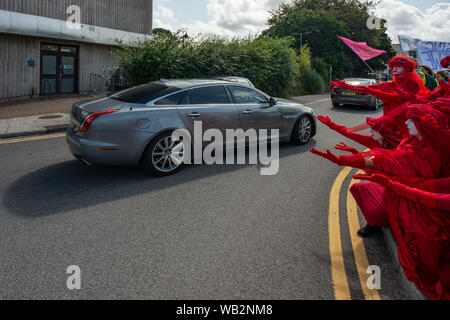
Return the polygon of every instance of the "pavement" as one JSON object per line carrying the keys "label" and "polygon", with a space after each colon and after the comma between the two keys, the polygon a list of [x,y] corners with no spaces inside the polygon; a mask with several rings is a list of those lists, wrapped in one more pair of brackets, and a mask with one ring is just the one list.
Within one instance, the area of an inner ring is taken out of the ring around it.
{"label": "pavement", "polygon": [[0,139],[31,135],[44,134],[64,131],[70,122],[70,114],[72,105],[77,101],[88,99],[92,97],[81,96],[75,97],[52,99],[40,99],[30,100],[20,103],[0,106]]}
{"label": "pavement", "polygon": [[[261,177],[257,166],[188,166],[177,174],[163,179],[145,175],[139,168],[87,167],[75,160],[68,150],[63,136],[59,135],[0,141],[0,299],[233,299],[335,299],[330,270],[331,266],[327,217],[331,185],[341,169],[308,153],[309,148],[332,149],[338,141],[351,142],[336,136],[331,130],[321,127],[316,137],[306,146],[283,145],[280,149],[280,172],[277,176]],[[358,245],[364,247],[370,264],[379,266],[382,271],[382,288],[378,290],[381,300],[423,299],[402,276],[396,256],[395,241],[384,234],[365,240]],[[15,135],[38,133],[45,127],[63,125],[74,99],[70,100],[45,101],[45,114],[27,114],[31,107],[17,106],[23,113],[4,118],[5,107],[0,107],[0,121],[9,121],[9,131],[18,123]],[[314,108],[317,114],[328,114],[339,123],[350,125],[381,113],[352,107],[333,108],[327,94],[292,98]],[[342,232],[342,253],[352,299],[363,300],[367,298],[361,288],[363,282],[355,264],[356,254],[352,245],[354,240],[348,232]],[[71,265],[78,265],[82,272],[82,290],[68,291],[66,287],[66,268]],[[351,180],[351,174],[344,182],[340,197],[342,210]],[[342,215],[340,223],[343,230],[348,229],[346,215]],[[38,119],[52,114],[60,117],[50,119]]]}

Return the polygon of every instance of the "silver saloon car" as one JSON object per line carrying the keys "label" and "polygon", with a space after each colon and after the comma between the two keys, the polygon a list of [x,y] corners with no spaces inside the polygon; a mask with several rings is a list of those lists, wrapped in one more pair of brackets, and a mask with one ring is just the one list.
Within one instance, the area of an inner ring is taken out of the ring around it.
{"label": "silver saloon car", "polygon": [[119,92],[108,97],[87,101],[78,102],[73,105],[71,113],[71,122],[66,135],[70,151],[76,158],[91,164],[136,166],[140,164],[149,172],[162,176],[173,174],[181,168],[182,163],[171,155],[179,145],[172,136],[174,130],[183,129],[194,135],[194,122],[201,121],[203,130],[214,129],[224,132],[228,129],[256,129],[279,130],[279,140],[301,145],[308,143],[316,132],[316,119],[312,109],[301,104],[282,99],[275,99],[256,89],[237,83],[219,80],[164,80],[153,82]]}

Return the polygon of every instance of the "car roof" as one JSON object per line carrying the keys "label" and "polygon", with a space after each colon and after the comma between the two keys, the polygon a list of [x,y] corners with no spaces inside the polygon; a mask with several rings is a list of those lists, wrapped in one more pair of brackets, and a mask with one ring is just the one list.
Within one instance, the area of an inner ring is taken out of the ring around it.
{"label": "car roof", "polygon": [[367,80],[374,80],[376,79],[368,78],[345,78],[344,80],[358,81]]}
{"label": "car roof", "polygon": [[162,79],[158,81],[153,82],[156,83],[165,84],[165,85],[182,89],[199,86],[205,85],[222,84],[230,84],[230,81],[211,79]]}

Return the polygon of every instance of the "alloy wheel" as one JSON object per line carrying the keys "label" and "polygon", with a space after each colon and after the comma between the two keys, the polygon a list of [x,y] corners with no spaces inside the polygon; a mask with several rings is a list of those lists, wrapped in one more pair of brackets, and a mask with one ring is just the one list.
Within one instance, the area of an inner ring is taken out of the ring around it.
{"label": "alloy wheel", "polygon": [[312,125],[310,120],[308,117],[304,117],[306,118],[301,119],[299,127],[299,137],[301,142],[304,143],[308,142],[311,136],[312,130]]}
{"label": "alloy wheel", "polygon": [[184,159],[185,150],[183,141],[170,136],[168,136],[163,138],[155,144],[151,155],[153,164],[155,168],[159,171],[163,173],[169,173],[177,169],[182,163]]}

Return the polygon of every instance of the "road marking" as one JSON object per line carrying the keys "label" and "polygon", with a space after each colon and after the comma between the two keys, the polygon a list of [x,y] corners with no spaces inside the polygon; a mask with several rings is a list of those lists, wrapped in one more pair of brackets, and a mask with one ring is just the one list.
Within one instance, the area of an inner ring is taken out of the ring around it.
{"label": "road marking", "polygon": [[0,145],[3,144],[8,144],[24,142],[31,141],[41,140],[57,138],[63,137],[67,134],[63,133],[60,133],[56,134],[50,134],[37,136],[33,136],[21,138],[17,138],[11,139],[0,140]]}
{"label": "road marking", "polygon": [[[347,193],[347,211],[348,223],[355,261],[357,268],[360,281],[362,288],[363,293],[366,300],[380,300],[380,296],[377,289],[372,290],[367,287],[367,283],[368,275],[366,272],[369,266],[369,263],[366,252],[363,239],[358,236],[357,232],[360,228],[360,226],[356,202],[351,194],[350,189],[353,185],[359,182],[358,180],[353,180],[349,186]],[[358,173],[362,173],[360,170]]]}
{"label": "road marking", "polygon": [[311,102],[304,104],[307,105],[314,104],[326,101],[331,100],[331,98],[328,98],[326,99],[321,100],[317,101]]}
{"label": "road marking", "polygon": [[345,179],[352,169],[351,167],[345,167],[338,175],[332,187],[330,195],[330,201],[328,221],[329,233],[329,243],[331,262],[332,279],[334,290],[336,300],[351,300],[350,292],[347,275],[345,269],[342,247],[340,226],[339,219],[339,202],[341,187]]}

